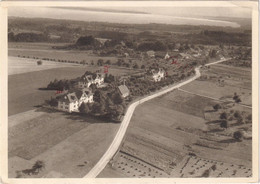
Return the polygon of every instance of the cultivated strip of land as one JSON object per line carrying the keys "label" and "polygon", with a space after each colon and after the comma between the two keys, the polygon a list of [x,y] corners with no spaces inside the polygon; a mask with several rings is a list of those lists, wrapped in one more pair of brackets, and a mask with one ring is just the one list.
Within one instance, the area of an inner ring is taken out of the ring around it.
{"label": "cultivated strip of land", "polygon": [[[233,102],[235,101],[229,100],[220,100],[220,99],[208,96],[195,93],[189,91],[179,88],[178,89],[178,90],[183,91],[183,92],[199,96],[211,99],[216,101],[223,102]],[[252,106],[247,105],[239,103],[237,103],[237,105],[242,106],[248,108],[252,108]]]}

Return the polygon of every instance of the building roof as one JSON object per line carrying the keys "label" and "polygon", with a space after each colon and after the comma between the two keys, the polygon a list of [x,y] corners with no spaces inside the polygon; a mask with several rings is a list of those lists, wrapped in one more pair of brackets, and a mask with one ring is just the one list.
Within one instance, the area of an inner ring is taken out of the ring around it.
{"label": "building roof", "polygon": [[62,102],[70,103],[78,101],[78,99],[75,92],[71,93],[68,93],[58,97],[58,100]]}
{"label": "building roof", "polygon": [[118,88],[120,92],[122,95],[129,94],[129,90],[127,86],[123,85],[119,85],[121,86],[118,86]]}
{"label": "building roof", "polygon": [[92,75],[84,75],[81,79],[81,81],[86,81],[90,82],[93,81]]}
{"label": "building roof", "polygon": [[74,91],[78,99],[80,99],[84,93],[88,96],[94,95],[93,94],[91,90],[92,89],[86,88],[84,88],[80,90],[79,89],[75,89]]}
{"label": "building roof", "polygon": [[104,74],[102,73],[97,73],[96,79],[103,78],[104,78]]}

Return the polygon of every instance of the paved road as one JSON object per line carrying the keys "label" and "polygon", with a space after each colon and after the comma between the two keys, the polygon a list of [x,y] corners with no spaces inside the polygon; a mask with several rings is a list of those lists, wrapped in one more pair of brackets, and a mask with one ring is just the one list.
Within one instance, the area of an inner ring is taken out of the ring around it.
{"label": "paved road", "polygon": [[[193,81],[201,76],[201,74],[199,70],[201,66],[195,68],[195,76],[192,77],[178,84],[171,86],[168,88],[157,93],[153,94],[133,103],[129,106],[124,118],[118,131],[113,141],[106,152],[105,153],[98,162],[90,171],[87,175],[84,176],[84,178],[93,178],[97,177],[100,172],[104,169],[107,164],[112,158],[117,151],[123,139],[125,134],[131,118],[136,107],[140,104],[157,97],[167,93],[171,91],[189,83]],[[208,66],[220,63],[230,59],[223,59],[225,60],[220,60],[215,62],[206,64],[205,66]]]}

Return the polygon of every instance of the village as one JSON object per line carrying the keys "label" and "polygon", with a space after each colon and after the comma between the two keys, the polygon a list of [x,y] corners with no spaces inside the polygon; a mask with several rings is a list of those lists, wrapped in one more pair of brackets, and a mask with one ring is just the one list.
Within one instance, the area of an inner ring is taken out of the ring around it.
{"label": "village", "polygon": [[[75,112],[83,114],[91,114],[97,116],[102,116],[120,122],[123,117],[128,104],[135,99],[143,96],[179,81],[187,77],[191,77],[194,73],[194,69],[197,64],[202,62],[195,61],[202,58],[202,52],[192,50],[191,52],[183,53],[179,53],[177,48],[172,52],[166,52],[163,57],[162,52],[146,51],[148,52],[141,53],[141,58],[143,64],[140,71],[139,69],[135,74],[116,76],[109,74],[109,68],[114,66],[105,65],[95,72],[86,71],[84,75],[75,79],[69,80],[70,86],[60,81],[52,81],[47,87],[47,89],[57,90],[55,97],[48,101],[49,105],[58,110],[68,112],[70,113]],[[128,53],[124,53],[123,58],[119,58],[116,64],[121,66],[120,62],[125,63],[123,59],[127,59],[131,60]],[[224,55],[219,55],[213,59],[224,59]],[[143,93],[137,93],[138,90],[143,90]],[[158,60],[158,53],[162,56]],[[146,91],[143,89],[146,85],[147,87]],[[132,83],[133,79],[135,82],[134,86]],[[153,63],[150,66],[149,63]]]}

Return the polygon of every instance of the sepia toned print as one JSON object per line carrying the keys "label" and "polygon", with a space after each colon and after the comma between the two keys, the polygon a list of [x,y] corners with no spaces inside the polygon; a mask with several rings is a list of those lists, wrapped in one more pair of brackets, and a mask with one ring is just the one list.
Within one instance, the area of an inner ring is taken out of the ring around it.
{"label": "sepia toned print", "polygon": [[233,178],[244,178],[249,179],[253,177],[253,117],[254,107],[252,98],[253,74],[252,36],[253,32],[252,9],[241,6],[214,7],[164,6],[110,6],[105,7],[63,6],[14,6],[8,8],[8,164],[8,178],[125,178],[129,179],[140,178],[168,178],[175,179],[210,178],[214,179]]}

